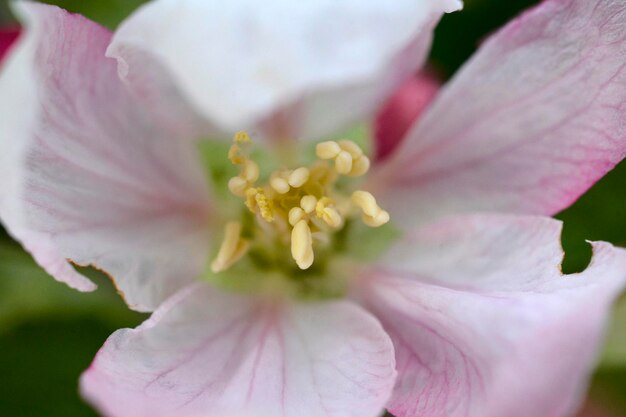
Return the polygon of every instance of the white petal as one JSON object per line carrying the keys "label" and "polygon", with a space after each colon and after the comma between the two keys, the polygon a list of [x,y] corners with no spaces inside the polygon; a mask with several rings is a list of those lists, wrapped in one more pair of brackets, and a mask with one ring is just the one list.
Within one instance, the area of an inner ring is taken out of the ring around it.
{"label": "white petal", "polygon": [[375,417],[379,416],[395,382],[393,348],[389,339],[375,319],[357,306],[346,302],[324,302],[301,305],[283,305],[252,297],[222,293],[202,283],[182,291],[157,310],[151,319],[135,330],[121,330],[111,336],[81,379],[82,393],[108,417],[219,417],[227,415],[305,417]]}
{"label": "white petal", "polygon": [[398,149],[390,164],[389,180],[394,187],[381,187],[390,191],[390,196],[379,195],[394,217],[406,222],[414,222],[435,216],[478,210],[504,211],[525,214],[553,215],[573,202],[626,155],[626,3],[621,0],[590,1],[586,0],[547,0],[512,22],[484,43],[477,53],[441,93]]}
{"label": "white petal", "polygon": [[157,0],[143,7],[120,26],[107,54],[118,59],[123,75],[130,76],[144,70],[128,59],[139,56],[150,57],[174,78],[178,86],[200,112],[227,131],[248,128],[255,125],[273,135],[314,137],[329,133],[368,114],[405,77],[412,73],[421,64],[429,46],[432,27],[444,11],[450,11],[460,8],[460,2],[455,0],[435,1],[396,0],[392,3],[369,0],[266,0],[262,4],[251,0],[232,0],[225,2],[210,0]]}
{"label": "white petal", "polygon": [[526,417],[571,415],[582,400],[609,315],[609,308],[626,284],[626,251],[604,243],[595,243],[592,264],[583,273],[563,276],[558,268],[563,255],[559,245],[560,222],[549,219],[507,216],[483,215],[441,220],[412,233],[391,252],[381,268],[371,272],[361,293],[365,305],[378,316],[394,342],[399,374],[393,397],[388,407],[396,417],[437,416]]}
{"label": "white petal", "polygon": [[184,132],[167,129],[144,111],[143,103],[130,96],[117,76],[115,61],[105,58],[104,51],[110,40],[110,33],[92,22],[54,7],[24,2],[15,5],[26,26],[25,33],[14,49],[0,79],[0,217],[11,234],[22,242],[40,264],[57,279],[81,290],[93,290],[94,285],[76,272],[68,262],[96,266],[112,275],[131,306],[148,311],[173,292],[193,279],[204,265],[207,248],[206,225],[209,219],[208,189],[192,143]]}

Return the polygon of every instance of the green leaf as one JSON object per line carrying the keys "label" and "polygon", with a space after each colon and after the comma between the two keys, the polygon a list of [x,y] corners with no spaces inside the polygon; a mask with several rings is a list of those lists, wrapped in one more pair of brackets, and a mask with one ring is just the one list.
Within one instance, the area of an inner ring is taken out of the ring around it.
{"label": "green leaf", "polygon": [[616,305],[611,323],[609,328],[604,350],[600,364],[601,368],[622,368],[626,371],[626,296],[623,296]]}
{"label": "green leaf", "polygon": [[136,325],[144,316],[130,311],[116,293],[108,279],[96,271],[86,269],[80,270],[99,284],[99,289],[91,293],[81,293],[72,289],[61,283],[57,282],[38,266],[34,262],[31,257],[15,245],[7,243],[0,243],[0,334],[8,331],[26,321],[54,316],[59,317],[85,316],[100,317],[104,322],[117,326]]}
{"label": "green leaf", "polygon": [[95,0],[90,1],[80,0],[43,0],[47,3],[56,5],[66,10],[83,15],[103,25],[112,29],[116,28],[119,23],[138,7],[148,0]]}
{"label": "green leaf", "polygon": [[[562,241],[565,252],[565,257],[563,267],[564,272],[569,273],[581,271],[585,269],[591,258],[591,246],[584,240],[601,241],[607,241],[622,247],[626,246],[626,190],[624,186],[626,182],[626,163],[622,162],[618,166],[595,185],[572,206],[556,217],[564,221],[564,228]],[[626,295],[618,303],[609,330],[604,353],[600,364],[601,368],[626,367]]]}
{"label": "green leaf", "polygon": [[79,375],[85,370],[104,341],[116,327],[104,325],[101,321],[87,318],[70,320],[47,319],[25,323],[0,336],[0,375],[2,375],[2,388],[0,392],[0,415],[14,417],[31,417],[35,416],[56,417],[97,417],[96,413],[79,398],[78,387]]}

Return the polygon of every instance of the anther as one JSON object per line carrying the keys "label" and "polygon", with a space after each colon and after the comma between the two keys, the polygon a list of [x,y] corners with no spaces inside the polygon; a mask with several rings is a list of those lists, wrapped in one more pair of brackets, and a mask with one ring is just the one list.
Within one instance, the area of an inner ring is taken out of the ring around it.
{"label": "anther", "polygon": [[362,150],[355,142],[348,140],[340,140],[338,143],[341,149],[347,152],[351,155],[353,159],[357,159],[363,155],[363,151]]}
{"label": "anther", "polygon": [[382,209],[376,216],[370,216],[363,214],[362,217],[362,221],[367,225],[371,227],[379,227],[387,223],[390,219],[389,213]]}
{"label": "anther", "polygon": [[313,212],[316,208],[317,202],[316,196],[308,195],[301,198],[300,205],[302,209],[303,209],[305,213],[309,214]]}
{"label": "anther", "polygon": [[334,228],[338,228],[343,224],[343,220],[340,214],[337,209],[333,207],[334,201],[328,197],[322,197],[317,203],[315,207],[315,211],[316,217],[321,219],[328,225]]}
{"label": "anther", "polygon": [[247,133],[243,131],[239,131],[235,133],[234,138],[234,142],[239,143],[247,143],[251,142],[250,136]]}
{"label": "anther", "polygon": [[233,164],[238,165],[244,163],[246,159],[240,154],[241,152],[241,147],[237,144],[233,144],[229,149],[228,154],[228,158]]}
{"label": "anther", "polygon": [[290,188],[288,181],[283,178],[279,176],[273,176],[270,180],[270,184],[272,188],[280,194],[284,194],[288,192],[289,192]]}
{"label": "anther", "polygon": [[364,191],[355,191],[351,197],[353,204],[360,208],[363,213],[362,219],[367,226],[376,227],[381,226],[389,221],[389,214],[378,206],[376,200],[371,193]]}
{"label": "anther", "polygon": [[295,188],[298,188],[305,184],[308,180],[310,175],[309,169],[305,167],[301,167],[296,169],[289,175],[288,180],[289,185]]}
{"label": "anther", "polygon": [[251,187],[246,190],[246,200],[245,204],[251,212],[255,214],[258,213],[262,218],[268,222],[274,222],[273,206],[273,202],[266,195],[262,188],[257,188]]}
{"label": "anther", "polygon": [[369,216],[374,216],[378,213],[380,209],[374,197],[371,193],[364,191],[355,191],[351,197],[352,202],[358,207],[362,209],[363,213]]}
{"label": "anther", "polygon": [[246,199],[245,204],[252,213],[256,213],[257,204],[256,201],[256,195],[260,190],[261,189],[252,187],[253,188],[248,188],[245,195]]}
{"label": "anther", "polygon": [[299,268],[304,270],[310,267],[314,260],[314,254],[312,244],[312,238],[311,231],[306,220],[300,220],[294,227],[291,234],[291,251],[293,259],[295,260]]}
{"label": "anther", "polygon": [[248,182],[244,178],[238,177],[233,177],[229,180],[228,185],[229,190],[235,195],[243,197],[246,193],[248,186]]}
{"label": "anther", "polygon": [[327,160],[328,159],[333,159],[337,157],[337,156],[342,150],[338,143],[333,141],[325,141],[327,142],[322,142],[316,145],[316,155],[321,159]]}
{"label": "anther", "polygon": [[333,202],[329,197],[325,196],[318,200],[315,207],[316,215],[321,218],[323,214],[323,210],[327,207],[334,203]]}
{"label": "anther", "polygon": [[267,221],[270,222],[274,221],[272,202],[265,194],[262,190],[256,193],[255,197],[256,203],[262,218]]}
{"label": "anther", "polygon": [[211,264],[211,270],[215,273],[221,272],[227,269],[240,259],[245,254],[248,249],[249,245],[247,241],[241,238],[241,224],[238,222],[228,222],[225,229],[225,236],[215,260]]}
{"label": "anther", "polygon": [[343,175],[347,175],[351,172],[353,163],[353,159],[350,153],[346,151],[342,151],[335,157],[335,168],[338,173]]}
{"label": "anther", "polygon": [[325,223],[334,228],[338,228],[342,225],[343,221],[342,217],[336,209],[332,207],[327,207],[323,209],[321,218]]}
{"label": "anther", "polygon": [[302,208],[298,207],[294,207],[289,211],[288,215],[288,219],[291,226],[295,226],[300,220],[302,220],[305,215],[306,214]]}
{"label": "anther", "polygon": [[369,158],[363,155],[353,161],[352,169],[347,175],[354,177],[362,176],[368,171],[370,166],[370,162]]}

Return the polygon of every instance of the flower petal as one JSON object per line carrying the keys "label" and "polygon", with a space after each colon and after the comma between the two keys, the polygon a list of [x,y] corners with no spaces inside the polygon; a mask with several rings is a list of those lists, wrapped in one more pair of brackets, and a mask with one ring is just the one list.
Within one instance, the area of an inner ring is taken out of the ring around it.
{"label": "flower petal", "polygon": [[111,274],[133,308],[148,310],[195,277],[204,264],[208,245],[205,226],[209,218],[207,187],[193,144],[178,132],[165,129],[148,116],[141,105],[130,96],[117,76],[115,61],[105,58],[104,51],[110,39],[108,31],[77,15],[71,15],[55,7],[19,2],[15,7],[26,23],[25,32],[9,57],[0,81],[0,217],[10,233],[30,251],[39,264],[57,279],[81,290],[92,290],[96,288],[89,280],[78,274],[68,262],[83,265],[91,264]]}
{"label": "flower petal", "polygon": [[443,220],[423,228],[409,236],[391,252],[381,268],[371,273],[362,295],[365,305],[379,318],[394,341],[399,374],[393,397],[388,408],[396,417],[437,416],[525,417],[569,415],[580,404],[595,359],[611,305],[626,283],[626,251],[604,243],[593,243],[594,257],[589,267],[583,273],[563,276],[558,268],[563,255],[559,247],[560,223],[550,219],[510,216],[476,215]]}
{"label": "flower petal", "polygon": [[200,112],[227,131],[238,130],[258,125],[270,135],[318,137],[335,131],[373,111],[380,101],[421,64],[429,47],[432,28],[443,12],[459,9],[461,4],[459,0],[427,1],[398,0],[392,3],[369,0],[303,0],[296,2],[265,0],[262,7],[250,0],[233,0],[226,2],[199,0],[157,0],[143,7],[120,26],[107,54],[119,60],[123,74],[130,75],[144,70],[127,59],[139,56],[149,56],[171,74],[180,88]]}
{"label": "flower petal", "polygon": [[391,342],[375,319],[357,306],[344,301],[291,305],[283,305],[253,297],[220,292],[204,284],[196,284],[171,297],[146,323],[134,330],[121,330],[111,336],[81,379],[82,394],[108,417],[217,417],[232,415],[303,417],[342,416],[376,417],[381,413],[395,381],[395,366]]}
{"label": "flower petal", "polygon": [[395,186],[385,201],[393,214],[404,221],[416,221],[443,214],[477,210],[493,210],[529,214],[551,215],[568,206],[626,155],[626,4],[622,1],[548,0],[508,25],[486,42],[468,64],[442,92],[406,139],[388,168],[388,180]]}

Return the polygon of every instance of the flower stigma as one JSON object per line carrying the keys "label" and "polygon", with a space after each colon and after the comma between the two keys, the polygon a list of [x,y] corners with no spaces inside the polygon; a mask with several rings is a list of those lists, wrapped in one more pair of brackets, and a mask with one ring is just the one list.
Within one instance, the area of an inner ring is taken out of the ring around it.
{"label": "flower stigma", "polygon": [[218,273],[228,270],[247,254],[262,263],[272,248],[279,247],[282,254],[289,253],[300,271],[309,270],[316,260],[316,252],[323,251],[331,245],[334,236],[340,233],[355,216],[360,215],[362,222],[373,229],[390,222],[389,213],[380,207],[372,194],[362,190],[347,192],[341,182],[343,178],[360,177],[369,171],[370,161],[357,144],[349,140],[327,141],[316,144],[315,153],[317,158],[313,163],[293,169],[281,168],[274,171],[261,181],[261,168],[251,157],[252,141],[247,133],[239,132],[234,135],[233,143],[228,152],[229,161],[239,169],[239,173],[227,182],[230,193],[240,198],[245,206],[247,215],[240,221],[229,221],[226,225],[223,239],[216,256],[211,264],[211,272]]}

